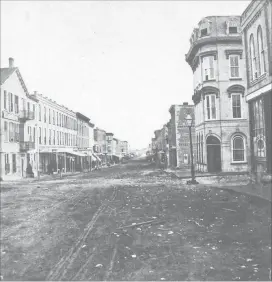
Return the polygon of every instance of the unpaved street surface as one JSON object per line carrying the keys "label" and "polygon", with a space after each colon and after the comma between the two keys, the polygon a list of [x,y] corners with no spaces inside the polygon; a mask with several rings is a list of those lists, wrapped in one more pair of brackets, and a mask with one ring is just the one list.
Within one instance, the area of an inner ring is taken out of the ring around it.
{"label": "unpaved street surface", "polygon": [[113,280],[176,280],[181,281],[188,280],[269,280],[271,261],[271,202],[225,190],[198,186],[189,186],[144,162],[135,160],[125,164],[90,173],[58,179],[35,182],[1,183],[1,280],[45,280],[54,281],[61,280],[90,281]]}

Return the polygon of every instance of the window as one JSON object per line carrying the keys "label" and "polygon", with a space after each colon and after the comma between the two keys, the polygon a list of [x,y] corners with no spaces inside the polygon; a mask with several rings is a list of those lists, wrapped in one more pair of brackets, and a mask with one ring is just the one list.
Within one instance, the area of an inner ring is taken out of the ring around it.
{"label": "window", "polygon": [[46,127],[44,130],[44,145],[46,145]]}
{"label": "window", "polygon": [[259,67],[260,75],[264,74],[265,72],[265,60],[263,44],[262,30],[260,25],[258,28],[257,34],[258,48],[259,63]]}
{"label": "window", "polygon": [[202,58],[203,74],[203,80],[206,81],[213,79],[215,79],[214,61],[214,56],[207,56]]}
{"label": "window", "polygon": [[12,172],[15,173],[16,173],[16,154],[12,154]]}
{"label": "window", "polygon": [[9,98],[9,111],[12,112],[13,112],[13,94],[11,93],[10,92],[8,96]]}
{"label": "window", "polygon": [[36,129],[37,128],[33,127],[33,142],[36,142]]}
{"label": "window", "polygon": [[206,102],[206,112],[207,112],[206,116],[207,120],[211,120],[216,119],[216,95],[214,94],[209,94],[208,96],[207,94],[205,98]]}
{"label": "window", "polygon": [[256,79],[258,75],[257,74],[256,56],[255,52],[254,39],[253,34],[251,34],[250,39],[250,53],[251,69],[251,78],[252,80]]}
{"label": "window", "polygon": [[232,26],[234,27],[229,27],[229,34],[235,34],[239,31],[237,31],[237,27],[236,27]]}
{"label": "window", "polygon": [[233,152],[232,156],[233,158],[233,162],[241,162],[245,161],[245,149],[244,138],[241,136],[235,136],[232,140],[232,148]]}
{"label": "window", "polygon": [[51,129],[49,129],[49,135],[48,142],[49,140],[49,145],[51,145]]}
{"label": "window", "polygon": [[14,136],[15,137],[14,123],[10,122],[9,125],[9,140],[10,142],[14,142],[15,140]]}
{"label": "window", "polygon": [[237,78],[241,77],[239,75],[239,55],[231,55],[229,56],[230,70],[230,77],[233,78]]}
{"label": "window", "polygon": [[241,94],[232,94],[232,108],[233,118],[241,118]]}
{"label": "window", "polygon": [[9,140],[8,123],[7,121],[4,121],[4,138],[5,142],[8,142]]}
{"label": "window", "polygon": [[208,31],[207,28],[203,28],[205,29],[201,29],[201,37],[207,36],[208,35]]}
{"label": "window", "polygon": [[51,109],[49,107],[49,124],[51,124]]}
{"label": "window", "polygon": [[15,102],[14,100],[14,103],[15,113],[19,113],[19,103],[18,100],[19,102],[18,97],[16,94],[14,97]]}
{"label": "window", "polygon": [[44,122],[46,122],[46,107],[44,107]]}
{"label": "window", "polygon": [[53,109],[53,125],[55,125],[55,111]]}
{"label": "window", "polygon": [[7,110],[7,91],[4,90],[4,109]]}
{"label": "window", "polygon": [[39,144],[41,144],[42,136],[42,131],[40,126],[39,128]]}
{"label": "window", "polygon": [[39,121],[41,121],[41,105],[39,105]]}
{"label": "window", "polygon": [[10,172],[10,167],[9,158],[9,154],[5,154],[5,174],[11,173]]}
{"label": "window", "polygon": [[53,130],[53,145],[55,145],[56,144],[55,139],[55,130]]}
{"label": "window", "polygon": [[35,120],[35,105],[33,104],[32,108],[33,106],[33,117]]}

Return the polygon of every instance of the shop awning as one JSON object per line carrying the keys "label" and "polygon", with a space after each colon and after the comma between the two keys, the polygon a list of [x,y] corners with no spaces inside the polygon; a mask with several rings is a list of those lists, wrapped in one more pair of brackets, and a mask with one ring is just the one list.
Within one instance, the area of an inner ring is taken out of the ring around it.
{"label": "shop awning", "polygon": [[67,153],[72,154],[78,156],[84,157],[87,155],[81,152],[76,151],[72,151]]}

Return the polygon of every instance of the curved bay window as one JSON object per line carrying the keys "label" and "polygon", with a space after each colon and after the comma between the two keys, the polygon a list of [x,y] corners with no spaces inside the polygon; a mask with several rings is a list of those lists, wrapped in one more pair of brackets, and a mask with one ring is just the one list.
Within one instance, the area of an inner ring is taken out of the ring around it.
{"label": "curved bay window", "polygon": [[239,135],[237,135],[233,137],[232,142],[232,161],[235,162],[244,162],[245,160],[245,141],[243,137]]}

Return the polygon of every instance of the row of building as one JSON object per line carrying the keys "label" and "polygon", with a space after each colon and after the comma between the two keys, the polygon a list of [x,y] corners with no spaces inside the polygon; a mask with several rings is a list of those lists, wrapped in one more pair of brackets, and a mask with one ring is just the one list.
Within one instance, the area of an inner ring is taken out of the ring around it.
{"label": "row of building", "polygon": [[113,134],[94,126],[89,117],[79,112],[75,112],[47,97],[37,92],[29,93],[21,74],[18,68],[14,66],[14,58],[9,58],[9,68],[1,68],[1,87],[0,108],[1,112],[0,155],[0,176],[2,180],[14,178],[27,177],[30,173],[36,177],[38,174],[60,172],[90,171],[96,167],[120,162],[123,157],[128,154],[128,142],[114,138]]}
{"label": "row of building", "polygon": [[198,23],[198,27],[193,30],[190,40],[190,48],[185,57],[193,72],[194,92],[192,96],[193,105],[175,105],[170,108],[171,120],[160,130],[155,132],[155,136],[152,140],[151,149],[153,154],[161,150],[168,158],[168,165],[181,168],[190,163],[188,129],[184,125],[184,110],[194,118],[193,135],[195,169],[202,172],[211,172],[250,171],[258,181],[264,178],[271,178],[272,170],[272,135],[271,131],[272,121],[272,30],[271,26],[272,16],[272,0],[260,1],[253,0],[248,6],[241,16],[217,16],[205,17]]}

